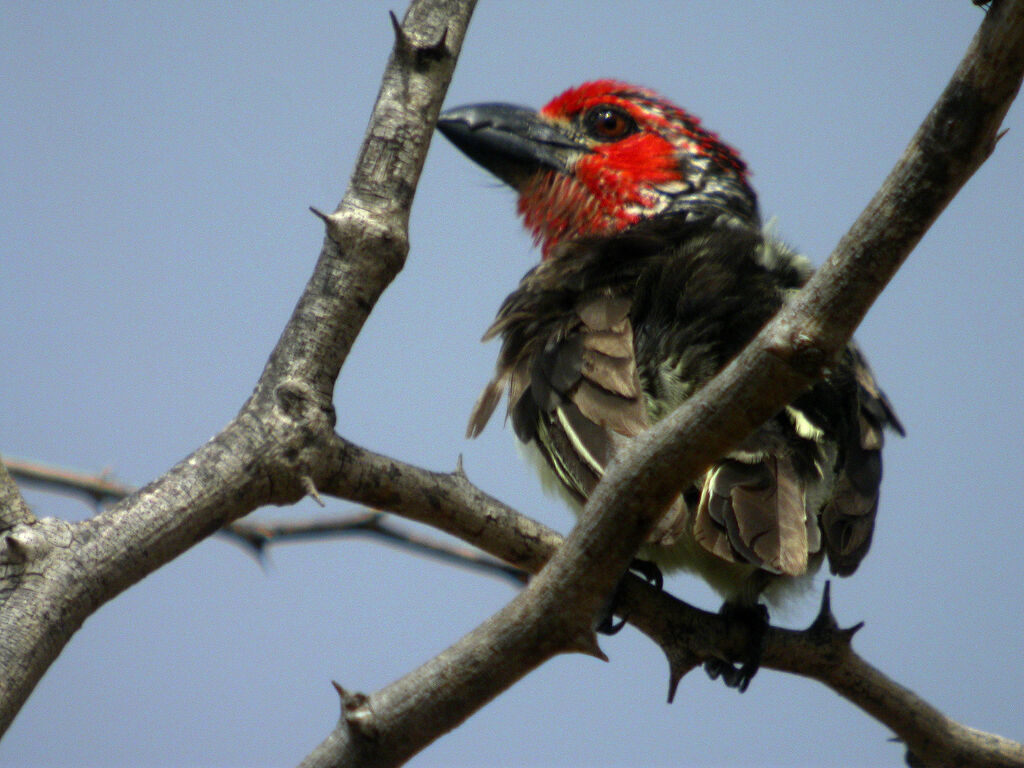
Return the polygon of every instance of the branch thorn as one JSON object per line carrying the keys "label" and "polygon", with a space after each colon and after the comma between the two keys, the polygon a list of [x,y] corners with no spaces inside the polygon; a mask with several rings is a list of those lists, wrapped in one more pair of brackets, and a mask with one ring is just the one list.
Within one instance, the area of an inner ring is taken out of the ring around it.
{"label": "branch thorn", "polygon": [[865,626],[865,622],[862,621],[846,629],[840,629],[838,633],[840,637],[847,645],[851,645],[853,637]]}
{"label": "branch thorn", "polygon": [[389,15],[395,35],[395,46],[403,50],[408,50],[412,47],[410,43],[409,39],[396,15],[393,11],[389,11]]}
{"label": "branch thorn", "polygon": [[320,507],[325,507],[325,504],[318,491],[312,478],[306,474],[301,477],[301,483],[307,494],[313,498]]}
{"label": "branch thorn", "polygon": [[448,27],[446,26],[442,31],[437,41],[430,45],[419,48],[418,53],[422,58],[439,60],[448,54],[447,44]]}
{"label": "branch thorn", "polygon": [[610,660],[608,658],[599,647],[597,636],[595,632],[590,632],[582,632],[576,635],[569,644],[568,650],[585,654],[606,662]]}
{"label": "branch thorn", "polygon": [[674,700],[679,684],[684,676],[700,663],[688,653],[684,656],[666,651],[666,653],[669,663],[669,683],[667,701],[668,704],[672,704]]}
{"label": "branch thorn", "polygon": [[826,580],[822,595],[821,603],[818,614],[808,629],[809,632],[831,632],[839,629],[838,624],[831,610],[831,599],[830,594],[831,588],[831,584],[830,580]]}

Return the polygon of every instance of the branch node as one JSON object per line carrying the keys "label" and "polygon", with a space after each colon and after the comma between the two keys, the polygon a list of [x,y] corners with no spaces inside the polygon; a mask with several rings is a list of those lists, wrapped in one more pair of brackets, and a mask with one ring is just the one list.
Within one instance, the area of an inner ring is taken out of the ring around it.
{"label": "branch node", "polygon": [[349,692],[336,682],[332,682],[341,699],[341,706],[342,716],[348,726],[363,737],[372,740],[377,740],[380,732],[374,723],[374,714],[370,705],[370,699],[366,694],[355,692]]}
{"label": "branch node", "polygon": [[834,642],[849,648],[856,633],[864,626],[864,622],[860,622],[848,628],[841,628],[832,611],[831,606],[830,589],[831,581],[826,581],[822,596],[821,604],[818,615],[806,631],[810,635],[820,638],[824,638],[829,642]]}
{"label": "branch node", "polygon": [[260,525],[248,525],[236,522],[224,528],[223,532],[232,536],[243,546],[244,551],[252,555],[257,562],[262,568],[266,568],[267,548],[273,537],[273,533]]}
{"label": "branch node", "polygon": [[789,367],[808,379],[814,380],[820,377],[823,371],[830,362],[830,356],[813,334],[802,328],[793,328],[787,324],[782,324],[767,340],[766,350],[769,354],[786,363]]}
{"label": "branch node", "polygon": [[349,691],[337,682],[332,680],[332,685],[338,694],[341,701],[341,713],[346,723],[351,726],[361,735],[367,737],[372,737],[375,730],[370,724],[372,712],[369,706],[369,697],[362,693]]}
{"label": "branch node", "polygon": [[283,416],[296,423],[307,425],[313,428],[333,428],[336,421],[336,415],[332,404],[303,380],[285,377],[275,386],[273,392],[275,404]]}
{"label": "branch node", "polygon": [[303,487],[307,494],[314,499],[317,504],[322,508],[326,506],[318,491],[314,481],[310,475],[303,475],[300,480]]}

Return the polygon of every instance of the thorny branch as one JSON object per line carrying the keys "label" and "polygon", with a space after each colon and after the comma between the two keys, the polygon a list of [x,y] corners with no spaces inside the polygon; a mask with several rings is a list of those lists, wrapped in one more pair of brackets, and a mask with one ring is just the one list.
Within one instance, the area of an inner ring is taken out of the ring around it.
{"label": "thorny branch", "polygon": [[[293,502],[312,488],[425,521],[539,576],[507,607],[435,659],[389,687],[365,697],[342,690],[342,720],[304,765],[395,765],[407,759],[553,654],[576,650],[599,656],[592,620],[653,521],[652,516],[683,482],[785,403],[819,373],[823,362],[848,339],[867,309],[936,216],[989,153],[1024,70],[1024,0],[995,2],[951,83],[880,192],[811,283],[716,381],[640,439],[595,492],[582,521],[566,540],[481,493],[460,474],[431,473],[366,451],[334,434],[331,398],[335,378],[372,305],[405,261],[407,213],[430,134],[422,130],[423,115],[436,116],[472,6],[471,0],[416,2],[396,32],[396,44],[351,187],[338,211],[324,217],[329,234],[316,270],[251,399],[228,428],[168,474],[88,521],[74,525],[34,519],[0,472],[0,488],[14,513],[5,518],[2,559],[6,600],[0,608],[0,727],[4,727],[80,621],[102,603],[200,539],[263,504]],[[957,725],[862,661],[849,647],[851,632],[837,629],[826,604],[818,621],[804,632],[769,630],[763,665],[815,677],[893,728],[908,746],[908,759],[920,765],[1024,765],[1022,746]],[[670,659],[673,683],[702,658],[741,648],[743,629],[628,579],[623,600],[631,621],[660,644]],[[31,595],[49,610],[43,617],[19,593],[25,565],[46,573],[53,592]],[[39,655],[45,636],[57,647]]]}
{"label": "thorny branch", "polygon": [[[381,540],[405,550],[431,557],[462,567],[500,577],[519,585],[528,581],[525,571],[472,548],[454,545],[395,525],[386,514],[376,510],[369,510],[364,512],[303,519],[264,521],[237,521],[226,526],[216,533],[238,543],[261,560],[269,545],[295,541],[320,540],[353,536],[367,536]],[[84,497],[98,504],[120,500],[130,495],[135,489],[111,479],[107,474],[93,475],[41,463],[5,458],[0,466],[5,466],[14,479],[26,485]]]}
{"label": "thorny branch", "polygon": [[435,558],[447,563],[509,580],[520,586],[529,579],[526,572],[469,547],[453,545],[394,525],[385,513],[374,511],[315,519],[260,523],[237,522],[223,530],[226,535],[241,542],[259,557],[269,544],[300,540],[319,540],[356,535],[369,536],[412,552]]}
{"label": "thorny branch", "polygon": [[327,217],[327,237],[313,273],[249,400],[226,428],[161,477],[83,522],[69,523],[30,515],[5,472],[0,476],[2,498],[12,500],[0,519],[0,733],[4,732],[44,672],[86,618],[107,601],[209,535],[262,505],[294,503],[315,488],[319,478],[334,471],[337,461],[333,388],[340,370],[374,303],[402,267],[406,254],[408,215],[433,129],[464,35],[472,4],[469,0],[415,0],[409,9],[388,67],[352,181],[339,209]]}

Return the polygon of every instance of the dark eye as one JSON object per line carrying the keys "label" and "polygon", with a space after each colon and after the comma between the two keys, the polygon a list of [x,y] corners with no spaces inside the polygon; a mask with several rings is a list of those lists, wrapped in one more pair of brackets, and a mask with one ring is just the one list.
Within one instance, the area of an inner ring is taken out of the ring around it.
{"label": "dark eye", "polygon": [[588,111],[583,119],[583,126],[587,133],[597,139],[606,141],[621,139],[637,131],[638,127],[635,121],[625,112],[619,108],[606,106],[597,106]]}

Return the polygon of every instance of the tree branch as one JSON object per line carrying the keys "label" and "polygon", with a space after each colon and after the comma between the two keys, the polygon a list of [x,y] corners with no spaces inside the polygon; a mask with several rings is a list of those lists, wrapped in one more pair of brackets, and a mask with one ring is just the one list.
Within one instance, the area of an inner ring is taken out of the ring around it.
{"label": "tree branch", "polygon": [[372,537],[414,553],[431,557],[456,566],[503,578],[521,586],[528,581],[528,574],[524,571],[469,547],[457,546],[393,525],[385,512],[370,511],[361,513],[304,520],[293,520],[269,523],[238,521],[221,532],[243,545],[260,558],[269,544],[298,540],[320,540],[357,535]]}
{"label": "tree branch", "polygon": [[[463,476],[431,473],[370,453],[334,435],[331,399],[335,378],[372,306],[405,261],[408,211],[433,124],[473,5],[471,0],[415,2],[396,34],[396,44],[350,190],[336,212],[324,217],[329,231],[317,267],[252,396],[229,427],[166,475],[93,519],[73,526],[32,517],[14,498],[16,525],[2,538],[0,603],[0,730],[6,727],[35,683],[86,616],[102,603],[212,532],[263,504],[293,502],[315,488],[427,520],[529,570],[536,570],[558,547],[558,536],[474,489]],[[601,657],[592,629],[595,616],[657,516],[678,488],[812,381],[849,336],[878,293],[931,222],[993,147],[998,125],[1020,82],[1024,49],[1024,0],[995,4],[953,80],[887,184],[811,283],[725,372],[672,416],[638,439],[593,495],[580,524],[534,582],[500,612],[436,659],[369,697],[341,692],[344,715],[335,731],[307,758],[306,765],[395,765],[421,749],[552,655],[575,650]],[[741,646],[743,633],[722,619],[690,608],[666,608],[674,600],[630,579],[625,591],[633,622],[662,641],[676,678],[702,657]],[[874,670],[824,653],[826,683],[890,723],[922,764],[941,764],[963,733],[945,741],[923,726],[929,718],[897,718],[890,709],[908,701],[878,702],[880,681],[866,684]],[[770,630],[765,665],[787,663],[774,654],[790,636]],[[814,658],[807,646],[795,658]],[[834,670],[844,667],[851,683]]]}
{"label": "tree branch", "polygon": [[[357,700],[343,696],[343,716],[337,728],[303,765],[397,765],[553,654],[573,650],[599,655],[591,626],[594,618],[645,537],[679,490],[814,381],[849,339],[868,308],[939,213],[991,151],[1003,117],[1019,87],[1024,64],[1024,0],[995,4],[982,24],[955,76],[878,194],[809,284],[718,377],[664,420],[634,440],[591,495],[578,525],[530,586],[500,612],[435,659],[385,689]],[[917,760],[933,764],[941,761],[917,732],[899,732]],[[433,695],[424,701],[422,690],[429,680]]]}
{"label": "tree branch", "polygon": [[84,496],[95,504],[120,500],[130,495],[136,489],[110,479],[105,473],[95,474],[84,473],[35,461],[26,461],[7,457],[2,462],[15,480],[29,484],[36,485],[46,490]]}
{"label": "tree branch", "polygon": [[[318,263],[250,399],[223,431],[157,480],[92,518],[74,525],[17,516],[18,522],[0,542],[0,734],[6,729],[33,687],[86,617],[111,598],[218,529],[262,505],[292,503],[306,494],[318,475],[327,472],[334,438],[333,385],[353,342],[380,295],[401,268],[407,251],[406,228],[414,191],[472,8],[472,0],[414,0],[388,63],[378,99],[346,198],[328,218],[327,235]],[[27,549],[21,543],[31,540],[39,545]]]}
{"label": "tree branch", "polygon": [[[291,520],[268,522],[235,522],[216,532],[243,545],[259,559],[270,544],[296,540],[322,539],[355,535],[369,536],[386,541],[403,549],[442,560],[451,564],[507,579],[520,586],[528,580],[527,571],[470,548],[459,547],[394,526],[381,511],[371,510],[362,513],[304,520]],[[14,479],[52,491],[82,495],[96,503],[119,500],[130,495],[136,489],[111,480],[104,475],[92,475],[46,464],[7,458],[1,463]],[[428,515],[420,521],[441,527]],[[461,538],[471,542],[473,537],[463,530]],[[466,481],[466,485],[482,498],[483,494]],[[17,487],[12,482],[9,487],[17,493]],[[8,508],[0,502],[0,509]]]}
{"label": "tree branch", "polygon": [[[338,465],[339,479],[351,482],[344,486],[327,485],[324,492],[341,493],[348,498],[381,505],[408,518],[437,527],[537,573],[563,541],[557,533],[503,505],[473,486],[461,471],[436,474],[365,450],[339,440],[349,457]],[[974,730],[951,721],[914,694],[885,677],[853,652],[847,632],[836,630],[826,602],[820,620],[803,632],[771,627],[765,639],[763,667],[798,674],[822,682],[898,734],[917,733],[911,741],[933,744],[942,755],[962,755],[966,765],[1024,766],[1024,748],[1014,742]],[[710,657],[736,656],[748,643],[745,626],[693,607],[632,577],[627,577],[620,595],[620,605],[630,622],[660,645],[670,664],[670,695],[684,674]],[[258,549],[268,538],[331,535],[338,526],[358,527],[377,515],[370,513],[307,523],[283,523],[271,528],[239,521],[228,529]],[[97,478],[35,464],[32,476],[40,476],[45,484],[82,482],[89,489]]]}

